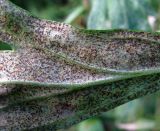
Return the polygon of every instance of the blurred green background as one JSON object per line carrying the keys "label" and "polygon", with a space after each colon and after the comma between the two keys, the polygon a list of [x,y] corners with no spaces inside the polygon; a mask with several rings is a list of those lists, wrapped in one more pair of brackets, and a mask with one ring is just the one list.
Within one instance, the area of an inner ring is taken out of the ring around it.
{"label": "blurred green background", "polygon": [[[13,2],[23,8],[31,12],[35,15],[41,18],[57,21],[68,23],[73,25],[79,28],[92,29],[119,29],[117,28],[126,29],[138,30],[149,31],[160,31],[160,0],[10,0]],[[67,129],[61,130],[62,131],[124,131],[129,131],[140,130],[149,131],[160,130],[160,91],[155,94],[151,95],[140,98],[118,107],[108,112],[105,112],[94,118],[84,121]]]}

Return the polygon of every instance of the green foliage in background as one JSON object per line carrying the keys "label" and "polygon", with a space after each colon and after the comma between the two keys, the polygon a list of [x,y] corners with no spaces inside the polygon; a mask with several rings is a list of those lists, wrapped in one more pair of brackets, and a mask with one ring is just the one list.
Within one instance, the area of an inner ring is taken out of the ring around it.
{"label": "green foliage in background", "polygon": [[0,41],[0,50],[12,50],[12,47],[11,49],[10,45],[7,44]]}
{"label": "green foliage in background", "polygon": [[35,15],[41,18],[49,19],[57,21],[63,21],[66,17],[67,15],[71,13],[73,9],[77,7],[81,2],[81,0],[10,0],[15,3],[21,7],[31,12]]}
{"label": "green foliage in background", "polygon": [[104,127],[103,126],[102,121],[99,119],[95,119],[97,118],[93,119],[90,119],[83,122],[80,122],[82,123],[78,125],[78,127],[79,131],[86,131],[84,130],[89,131],[105,131]]}
{"label": "green foliage in background", "polygon": [[101,2],[98,0],[93,0],[92,3],[92,9],[88,20],[88,24],[87,24],[89,29],[114,29],[112,28],[117,29],[117,28],[126,29],[143,30],[147,31],[151,30],[151,27],[150,27],[147,19],[149,15],[155,15],[155,10],[151,4],[151,1],[149,0],[106,0],[101,0]]}

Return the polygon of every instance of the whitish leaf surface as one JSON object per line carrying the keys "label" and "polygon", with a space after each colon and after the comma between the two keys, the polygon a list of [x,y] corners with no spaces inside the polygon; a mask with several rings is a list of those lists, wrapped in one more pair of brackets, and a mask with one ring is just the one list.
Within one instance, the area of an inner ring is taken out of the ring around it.
{"label": "whitish leaf surface", "polygon": [[93,0],[92,3],[92,9],[89,17],[88,24],[88,28],[91,29],[118,29],[116,28],[125,29],[144,30],[150,30],[151,28],[149,27],[148,20],[147,20],[149,15],[155,15],[155,11],[153,7],[152,7],[150,3],[152,1],[148,0],[141,1],[139,0],[119,0],[121,1],[113,0],[102,0],[100,3],[99,0]]}

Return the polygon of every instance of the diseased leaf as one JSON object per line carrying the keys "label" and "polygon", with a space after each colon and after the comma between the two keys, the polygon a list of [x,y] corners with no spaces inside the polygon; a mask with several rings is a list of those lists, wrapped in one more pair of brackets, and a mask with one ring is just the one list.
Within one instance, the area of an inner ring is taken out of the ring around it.
{"label": "diseased leaf", "polygon": [[160,89],[159,83],[160,63],[160,33],[139,32],[123,30],[110,30],[106,31],[88,30],[84,30],[78,29],[66,24],[50,21],[40,19],[33,16],[26,11],[14,5],[7,0],[0,0],[0,40],[9,44],[15,47],[16,51],[4,51],[0,52],[0,130],[26,130],[30,129],[41,130],[54,130],[66,127],[85,119],[89,118],[98,114],[101,112],[107,111],[122,104],[144,95],[153,93]]}
{"label": "diseased leaf", "polygon": [[[95,5],[92,6],[92,8],[89,19],[90,23],[88,24],[88,28],[95,29],[100,29],[95,25],[98,24],[99,18],[98,12],[104,8],[105,6],[108,10],[104,11],[106,12],[102,11],[103,13],[104,15],[108,14],[108,17],[105,17],[102,22],[100,25],[102,29],[106,29],[109,27],[107,27],[103,24],[101,24],[107,22],[105,21],[110,21],[110,23],[112,23],[109,28],[115,29],[119,28],[139,30],[140,29],[146,31],[151,29],[149,24],[148,24],[147,20],[150,15],[154,16],[156,15],[155,12],[154,7],[150,3],[154,1],[148,0],[118,0],[105,0],[106,4],[103,3],[103,4],[99,6],[99,4]],[[107,114],[112,113],[116,119],[120,119],[124,121],[125,121],[129,119],[133,119],[137,116],[135,116],[137,109],[137,103],[140,103],[140,100],[135,100],[134,102],[126,104],[122,106],[115,109],[114,112],[107,112]],[[92,21],[91,19],[93,15],[94,17],[97,21]],[[109,36],[105,34],[104,36],[107,38]],[[110,36],[114,37],[114,35],[112,33]],[[95,7],[95,12],[93,12],[93,11]],[[131,61],[130,64],[132,64],[134,65]],[[92,24],[92,27],[89,26]],[[99,1],[97,0],[97,4]],[[127,110],[124,112],[122,111]],[[132,114],[132,118],[131,116]],[[128,119],[127,117],[128,115]]]}

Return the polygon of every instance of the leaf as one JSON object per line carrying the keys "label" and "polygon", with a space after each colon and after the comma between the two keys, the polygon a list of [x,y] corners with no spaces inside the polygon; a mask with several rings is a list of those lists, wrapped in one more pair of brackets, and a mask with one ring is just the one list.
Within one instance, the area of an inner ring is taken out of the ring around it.
{"label": "leaf", "polygon": [[89,30],[84,30],[78,29],[66,24],[46,20],[42,20],[33,16],[26,11],[18,7],[6,0],[0,0],[0,40],[16,47],[14,51],[4,51],[0,52],[0,130],[26,130],[30,129],[41,130],[55,130],[69,126],[98,114],[102,112],[110,110],[122,104],[142,96],[156,92],[160,88],[159,84],[160,62],[160,34],[156,33],[130,31],[124,30],[110,30],[105,31]]}
{"label": "leaf", "polygon": [[83,130],[92,131],[104,131],[103,125],[101,121],[102,120],[96,119],[92,119],[84,121],[78,125],[78,127],[79,131],[85,131]]}
{"label": "leaf", "polygon": [[[151,29],[147,21],[148,14],[152,12],[153,13],[154,11],[152,7],[150,5],[148,0],[143,1],[137,0],[119,0],[121,1],[113,0],[105,0],[101,2],[98,1],[100,0],[95,0],[93,3],[91,12],[89,17],[88,24],[88,29],[106,29],[110,28],[115,29],[119,28],[124,29],[144,30],[151,30]],[[108,25],[105,23],[110,23],[110,26],[106,26]],[[98,24],[100,27],[100,28],[97,26]],[[145,9],[144,7],[145,5]],[[146,8],[147,6],[147,10]]]}
{"label": "leaf", "polygon": [[[142,0],[144,1],[136,0],[119,0],[121,1],[115,0],[106,0],[101,3],[99,0],[94,0],[95,4],[92,4],[92,8],[88,21],[88,28],[91,29],[101,29],[97,26],[98,24],[101,28],[102,29],[106,29],[110,28],[115,29],[121,28],[125,29],[144,30],[146,31],[151,29],[148,23],[147,17],[150,15],[154,16],[156,15],[155,10],[151,3],[153,3],[153,1],[149,0]],[[140,104],[140,100],[136,100],[136,101],[129,103],[115,109],[114,112],[108,112],[105,114],[113,114],[116,119],[122,119],[120,120],[126,121],[129,119],[133,119],[136,117],[135,114],[137,110],[137,103],[135,102],[139,102]],[[109,36],[104,33],[105,38],[109,37],[113,37],[114,39],[114,33],[111,33]],[[107,22],[110,21],[110,27],[106,26],[107,25],[103,24]],[[102,20],[100,24],[99,20],[102,18],[100,17],[104,18],[103,21]],[[101,16],[99,12],[103,12],[102,13],[104,17]],[[96,21],[91,20],[93,19],[94,17]],[[106,10],[104,11],[103,9],[105,8]],[[123,112],[124,110],[128,112]],[[117,33],[116,36],[117,37],[118,37]],[[133,112],[135,112],[134,113],[130,113]],[[126,117],[127,115],[128,117],[128,118]]]}
{"label": "leaf", "polygon": [[0,50],[12,50],[12,47],[6,43],[0,41]]}
{"label": "leaf", "polygon": [[110,25],[110,22],[106,20],[108,19],[107,11],[106,0],[101,0],[101,2],[98,1],[100,0],[92,0],[92,7],[91,12],[89,16],[87,25],[88,29],[104,29],[104,27],[108,27],[109,29]]}

